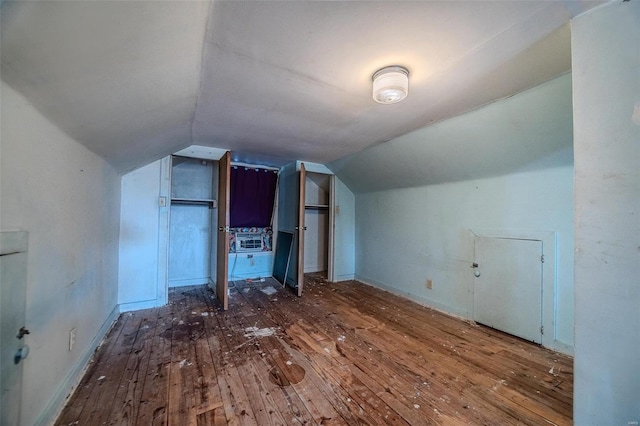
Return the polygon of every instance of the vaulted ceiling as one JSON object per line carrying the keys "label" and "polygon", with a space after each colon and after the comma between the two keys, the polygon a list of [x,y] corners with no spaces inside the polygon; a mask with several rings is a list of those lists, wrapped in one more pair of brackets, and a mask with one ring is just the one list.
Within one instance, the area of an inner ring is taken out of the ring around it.
{"label": "vaulted ceiling", "polygon": [[[547,81],[571,69],[569,19],[603,1],[343,1],[211,1],[5,1],[1,7],[1,78],[24,96],[50,121],[123,172],[194,144],[231,150],[237,160],[278,166],[295,159],[327,163]],[[410,97],[395,105],[378,105],[371,99],[371,75],[381,67],[398,64],[410,70]]]}

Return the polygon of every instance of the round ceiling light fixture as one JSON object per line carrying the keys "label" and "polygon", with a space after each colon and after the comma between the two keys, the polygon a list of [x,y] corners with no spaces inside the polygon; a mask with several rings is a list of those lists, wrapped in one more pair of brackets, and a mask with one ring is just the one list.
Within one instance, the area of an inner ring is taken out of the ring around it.
{"label": "round ceiling light fixture", "polygon": [[407,69],[401,66],[387,66],[375,72],[372,77],[373,83],[373,98],[376,102],[384,104],[391,104],[396,103],[404,99],[408,94],[408,77],[409,73]]}

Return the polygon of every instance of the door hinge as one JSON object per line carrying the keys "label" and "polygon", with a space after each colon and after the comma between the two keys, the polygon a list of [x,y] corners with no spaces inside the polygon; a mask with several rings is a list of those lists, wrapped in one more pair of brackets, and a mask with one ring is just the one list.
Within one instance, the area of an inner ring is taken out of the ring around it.
{"label": "door hinge", "polygon": [[541,326],[540,329],[541,334],[544,334],[544,326]]}
{"label": "door hinge", "polygon": [[542,264],[543,262],[544,264],[544,255],[541,255],[541,260],[540,258]]}

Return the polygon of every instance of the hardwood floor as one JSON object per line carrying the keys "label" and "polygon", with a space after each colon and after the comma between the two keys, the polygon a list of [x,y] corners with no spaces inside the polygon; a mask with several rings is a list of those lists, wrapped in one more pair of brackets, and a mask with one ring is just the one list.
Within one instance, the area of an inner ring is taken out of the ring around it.
{"label": "hardwood floor", "polygon": [[239,284],[231,292],[228,312],[221,311],[212,293],[204,287],[184,287],[171,290],[169,306],[122,314],[95,356],[83,379],[57,421],[56,425],[165,425],[373,424],[438,425],[572,424],[573,367],[572,359],[510,336],[448,316],[357,282],[327,283],[316,274],[305,277],[305,295],[300,299],[276,283]]}

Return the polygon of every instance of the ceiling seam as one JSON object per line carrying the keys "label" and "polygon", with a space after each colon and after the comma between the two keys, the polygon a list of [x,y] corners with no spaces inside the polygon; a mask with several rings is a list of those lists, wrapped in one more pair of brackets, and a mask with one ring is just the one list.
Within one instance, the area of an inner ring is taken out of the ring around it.
{"label": "ceiling seam", "polygon": [[222,51],[229,53],[233,55],[253,61],[272,69],[282,71],[293,77],[297,78],[300,81],[302,81],[316,84],[320,86],[342,91],[341,88],[325,81],[315,78],[311,76],[283,66],[273,63],[261,58],[251,55],[229,45],[225,45],[214,41],[207,42],[208,43],[218,48]]}
{"label": "ceiling seam", "polygon": [[203,37],[201,48],[200,63],[200,67],[198,87],[191,120],[189,146],[193,145],[195,144],[194,137],[194,129],[196,121],[196,116],[198,109],[201,95],[203,91],[203,81],[205,58],[205,51],[210,30],[210,25],[211,15],[213,14],[214,0],[209,0],[209,4],[205,26],[205,31]]}
{"label": "ceiling seam", "polygon": [[[506,28],[483,41],[475,45],[475,46],[451,60],[444,70],[440,71],[443,73],[446,72],[466,59],[473,55],[477,55],[483,51],[490,49],[493,44],[505,38],[509,38],[509,34],[522,28],[527,26],[537,16],[549,11],[551,6],[547,5],[543,5],[539,8],[532,12],[527,16],[510,25]],[[539,36],[538,40],[551,33],[561,27],[566,20],[563,20],[563,23],[555,24],[552,30],[547,30],[543,36]],[[529,46],[533,43],[529,43]]]}

